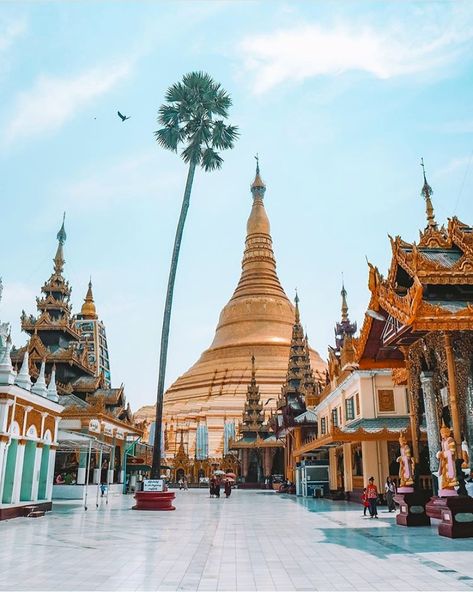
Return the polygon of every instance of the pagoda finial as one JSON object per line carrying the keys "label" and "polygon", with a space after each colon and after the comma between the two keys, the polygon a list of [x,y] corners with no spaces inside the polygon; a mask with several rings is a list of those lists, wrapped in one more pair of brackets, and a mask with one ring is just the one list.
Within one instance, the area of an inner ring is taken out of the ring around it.
{"label": "pagoda finial", "polygon": [[341,292],[342,300],[341,314],[342,312],[341,318],[342,322],[345,322],[349,320],[348,317],[348,307],[346,298],[347,296],[347,292],[344,286],[343,273],[342,276],[342,288]]}
{"label": "pagoda finial", "polygon": [[54,267],[56,274],[60,275],[63,271],[65,262],[63,252],[63,246],[66,242],[67,236],[65,229],[65,211],[63,217],[61,228],[57,234],[58,246],[54,260]]}
{"label": "pagoda finial", "polygon": [[31,390],[31,386],[32,384],[29,372],[29,354],[28,349],[26,349],[21,366],[20,371],[15,380],[16,385],[29,391]]}
{"label": "pagoda finial", "polygon": [[263,199],[266,189],[266,187],[260,176],[259,158],[258,154],[255,155],[256,163],[256,171],[255,178],[251,186],[251,191],[254,199]]}
{"label": "pagoda finial", "polygon": [[55,375],[56,375],[56,368],[54,364],[53,366],[50,381],[47,390],[47,398],[55,402],[59,402],[59,398],[57,390]]}
{"label": "pagoda finial", "polygon": [[253,353],[251,357],[252,369],[252,379],[255,379],[256,375],[255,368],[255,357]]}
{"label": "pagoda finial", "polygon": [[427,228],[437,229],[437,224],[435,218],[434,209],[432,203],[431,198],[433,191],[431,187],[428,183],[426,177],[425,168],[423,158],[421,158],[421,166],[423,170],[423,174],[424,184],[421,191],[421,195],[425,198],[426,206]]}
{"label": "pagoda finial", "polygon": [[93,296],[92,286],[92,282],[90,278],[86,295],[84,302],[81,309],[81,314],[84,318],[95,319],[97,318],[96,308]]}
{"label": "pagoda finial", "polygon": [[36,381],[31,390],[32,393],[40,396],[47,397],[47,387],[45,379],[45,362],[44,358],[41,364],[40,371],[39,375]]}
{"label": "pagoda finial", "polygon": [[300,321],[299,301],[298,293],[296,288],[294,303],[295,301],[295,323],[299,323]]}

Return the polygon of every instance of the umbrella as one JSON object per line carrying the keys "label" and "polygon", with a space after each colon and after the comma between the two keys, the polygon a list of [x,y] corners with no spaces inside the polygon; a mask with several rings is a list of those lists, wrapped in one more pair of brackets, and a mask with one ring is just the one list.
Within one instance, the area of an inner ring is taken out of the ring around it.
{"label": "umbrella", "polygon": [[214,473],[214,475],[224,475],[225,473],[225,471],[221,470],[215,470]]}
{"label": "umbrella", "polygon": [[225,480],[231,483],[235,483],[235,479],[230,477],[227,474],[225,477]]}
{"label": "umbrella", "polygon": [[227,472],[226,474],[226,478],[227,477],[234,480],[236,479],[236,474],[235,474],[231,472]]}

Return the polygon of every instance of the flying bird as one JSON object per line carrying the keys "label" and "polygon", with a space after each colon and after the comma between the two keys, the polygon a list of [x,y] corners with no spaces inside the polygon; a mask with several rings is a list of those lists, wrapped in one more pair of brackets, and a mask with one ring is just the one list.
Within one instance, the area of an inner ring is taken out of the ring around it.
{"label": "flying bird", "polygon": [[131,118],[129,117],[131,116],[127,116],[123,115],[120,111],[117,111],[117,114],[122,121],[123,122]]}

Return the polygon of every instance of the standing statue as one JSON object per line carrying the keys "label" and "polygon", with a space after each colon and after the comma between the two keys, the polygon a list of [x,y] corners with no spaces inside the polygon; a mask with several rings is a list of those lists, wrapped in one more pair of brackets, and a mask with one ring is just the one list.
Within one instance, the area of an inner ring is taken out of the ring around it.
{"label": "standing statue", "polygon": [[399,438],[400,450],[400,455],[397,459],[399,466],[399,475],[400,481],[398,491],[400,492],[408,490],[409,491],[413,491],[414,480],[415,460],[411,454],[410,448],[407,442],[404,432],[400,432]]}
{"label": "standing statue", "polygon": [[439,468],[438,472],[439,476],[439,496],[449,496],[457,494],[455,489],[458,485],[458,481],[456,475],[456,468],[455,464],[456,456],[456,444],[454,439],[451,435],[451,429],[444,424],[443,424],[440,430],[442,439],[441,444],[441,449],[436,455],[439,462]]}

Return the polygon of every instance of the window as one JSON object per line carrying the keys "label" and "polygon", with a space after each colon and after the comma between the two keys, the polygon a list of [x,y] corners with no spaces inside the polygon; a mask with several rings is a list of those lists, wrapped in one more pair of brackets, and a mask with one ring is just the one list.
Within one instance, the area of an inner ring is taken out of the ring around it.
{"label": "window", "polygon": [[321,419],[321,434],[324,435],[326,434],[327,430],[326,422],[326,418],[324,417],[322,418]]}
{"label": "window", "polygon": [[338,409],[336,408],[332,410],[332,419],[333,427],[337,427],[339,426],[338,419]]}
{"label": "window", "polygon": [[355,416],[354,413],[354,399],[355,398],[351,397],[345,400],[345,408],[346,420],[348,421],[353,420]]}
{"label": "window", "polygon": [[340,406],[338,407],[339,421],[339,425],[342,425],[342,407]]}
{"label": "window", "polygon": [[379,389],[378,392],[378,408],[380,413],[389,413],[395,411],[394,392],[392,389]]}
{"label": "window", "polygon": [[360,414],[360,402],[359,393],[356,393],[355,397],[356,405],[356,415],[359,416]]}

